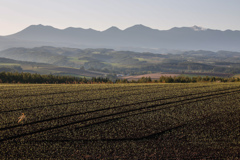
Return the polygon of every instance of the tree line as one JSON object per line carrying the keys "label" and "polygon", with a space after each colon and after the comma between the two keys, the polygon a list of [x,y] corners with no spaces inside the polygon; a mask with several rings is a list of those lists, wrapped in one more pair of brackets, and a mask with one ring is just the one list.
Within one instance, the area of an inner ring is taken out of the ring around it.
{"label": "tree line", "polygon": [[0,75],[0,83],[37,83],[42,84],[40,83],[53,84],[59,84],[63,83],[68,84],[73,84],[92,83],[113,83],[107,78],[97,77],[94,77],[90,79],[84,78],[86,77],[81,78],[70,76],[51,75],[42,75],[35,73],[34,74],[28,73],[9,72],[1,72]]}
{"label": "tree line", "polygon": [[96,83],[187,83],[208,82],[240,82],[240,78],[236,78],[232,77],[231,78],[211,77],[207,77],[209,76],[203,77],[200,76],[196,77],[190,77],[182,76],[174,77],[162,76],[158,79],[156,80],[152,80],[151,77],[143,77],[137,80],[118,79],[114,81],[113,81],[108,78],[99,77],[85,78],[86,77],[80,78],[71,76],[49,75],[42,75],[35,73],[33,74],[29,73],[7,72],[0,72],[0,83],[37,83],[42,84],[40,83],[53,84],[59,84],[63,83],[68,84],[84,84],[89,83],[87,84]]}
{"label": "tree line", "polygon": [[206,82],[240,82],[240,78],[236,78],[232,77],[231,78],[213,77],[207,77],[209,76],[201,77],[202,76],[192,77],[180,76],[176,77],[162,76],[157,80],[152,80],[151,77],[142,77],[141,79],[135,80],[120,79],[116,80],[116,83],[189,83]]}

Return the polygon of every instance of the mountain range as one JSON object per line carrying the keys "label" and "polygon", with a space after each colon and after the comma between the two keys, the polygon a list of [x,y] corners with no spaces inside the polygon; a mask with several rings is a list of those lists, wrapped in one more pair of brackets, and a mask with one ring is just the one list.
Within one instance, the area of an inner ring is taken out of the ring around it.
{"label": "mountain range", "polygon": [[48,46],[63,47],[86,48],[110,48],[118,50],[128,50],[146,52],[162,53],[177,50],[204,50],[217,51],[221,50],[236,51],[240,51],[240,31],[235,31],[229,30],[223,31],[203,28],[197,26],[189,27],[173,28],[169,30],[158,30],[142,25],[135,25],[124,30],[122,30],[116,27],[111,27],[108,29],[103,31],[99,31],[92,29],[75,28],[71,27],[64,29],[58,29],[51,26],[37,25],[32,25],[17,33],[6,36],[0,36],[0,50],[1,50],[13,47],[31,47]]}

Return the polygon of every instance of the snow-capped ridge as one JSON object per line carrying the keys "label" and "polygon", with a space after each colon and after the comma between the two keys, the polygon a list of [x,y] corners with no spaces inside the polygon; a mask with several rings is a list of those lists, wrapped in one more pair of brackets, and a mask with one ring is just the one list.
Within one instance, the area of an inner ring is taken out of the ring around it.
{"label": "snow-capped ridge", "polygon": [[195,26],[191,27],[194,31],[203,31],[207,30],[207,29],[199,26],[193,25]]}

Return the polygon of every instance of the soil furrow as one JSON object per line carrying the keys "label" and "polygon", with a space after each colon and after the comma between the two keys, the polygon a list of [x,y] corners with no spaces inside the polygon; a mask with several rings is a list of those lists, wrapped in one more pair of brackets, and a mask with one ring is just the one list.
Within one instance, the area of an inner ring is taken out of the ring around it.
{"label": "soil furrow", "polygon": [[[131,113],[132,112],[141,110],[146,109],[157,107],[165,105],[167,105],[182,102],[194,100],[196,100],[192,102],[196,102],[197,99],[201,99],[202,102],[202,100],[201,98],[211,99],[212,98],[215,96],[223,96],[230,93],[230,94],[233,93],[239,92],[240,90],[235,90],[237,91],[233,91],[220,93],[209,95],[202,96],[188,99],[180,100],[172,102],[168,102],[163,104],[158,105],[154,105],[146,107],[136,109],[126,110],[128,111],[118,112],[113,114],[105,115],[97,117],[85,119],[84,120],[76,121],[69,123],[61,125],[48,128],[42,129],[36,131],[28,132],[30,133],[25,133],[18,135],[5,138],[0,140],[0,142],[12,139],[19,138],[24,136],[31,135],[38,133],[55,129],[57,129],[68,126],[73,125],[79,123],[95,120],[108,117],[119,115],[127,113]],[[109,120],[115,120],[113,119],[115,118],[111,119]],[[42,121],[38,122],[39,123]],[[173,107],[172,105],[171,107]]]}

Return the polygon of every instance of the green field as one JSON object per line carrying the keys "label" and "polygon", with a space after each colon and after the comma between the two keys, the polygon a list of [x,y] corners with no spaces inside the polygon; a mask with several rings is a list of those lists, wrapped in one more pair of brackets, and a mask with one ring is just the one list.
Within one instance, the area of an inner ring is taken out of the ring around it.
{"label": "green field", "polygon": [[0,66],[20,66],[20,64],[12,63],[0,63]]}
{"label": "green field", "polygon": [[[27,159],[33,159],[38,158],[47,159],[51,158],[56,159],[173,159],[236,159],[240,158],[240,83],[199,83],[195,84],[108,84],[74,85],[66,84],[56,85],[22,84],[18,85],[10,84],[0,86],[0,159],[14,159],[18,158]],[[23,112],[27,117],[18,124],[18,118]]]}

